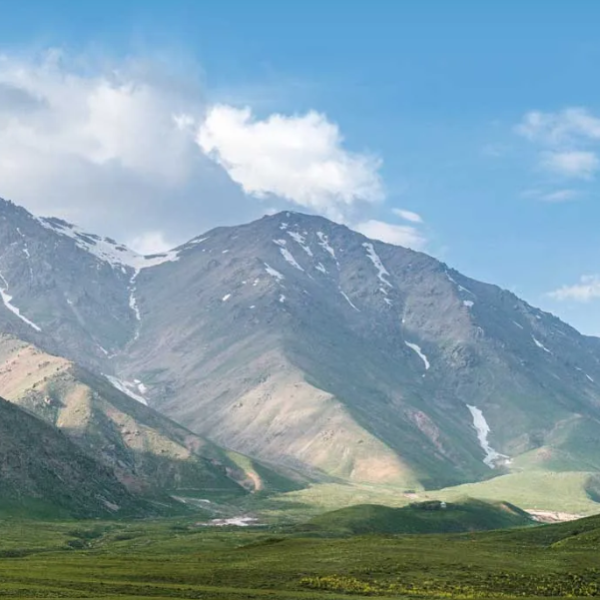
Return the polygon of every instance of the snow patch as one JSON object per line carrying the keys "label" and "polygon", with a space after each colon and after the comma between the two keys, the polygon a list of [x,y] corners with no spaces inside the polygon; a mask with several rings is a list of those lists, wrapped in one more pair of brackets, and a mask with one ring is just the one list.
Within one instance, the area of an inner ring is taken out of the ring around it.
{"label": "snow patch", "polygon": [[492,469],[495,469],[497,461],[505,461],[509,457],[499,453],[490,446],[488,439],[489,434],[491,430],[481,410],[475,406],[471,405],[467,405],[473,419],[473,426],[477,433],[479,443],[485,454],[483,461],[486,465]]}
{"label": "snow patch", "polygon": [[333,259],[337,262],[337,259],[335,251],[329,244],[328,236],[322,232],[318,231],[316,236],[320,239],[319,244],[324,250],[330,254]]}
{"label": "snow patch", "polygon": [[349,297],[348,296],[344,291],[340,289],[340,292],[341,294],[346,300],[351,307],[358,312],[360,312],[360,309],[356,307]]}
{"label": "snow patch", "polygon": [[300,246],[309,256],[313,257],[313,253],[311,247],[306,244],[306,240],[304,236],[297,232],[287,231],[288,235],[294,239]]}
{"label": "snow patch", "polygon": [[392,285],[386,277],[389,277],[390,275],[377,254],[372,243],[366,242],[361,245],[367,250],[367,255],[375,267],[377,271],[377,276],[381,282],[389,287],[393,287]]}
{"label": "snow patch", "polygon": [[281,247],[280,246],[280,251],[284,259],[292,266],[302,272],[304,272],[304,269],[300,266],[291,253],[287,248]]}
{"label": "snow patch", "polygon": [[108,375],[105,375],[106,379],[117,389],[128,396],[144,405],[148,406],[148,404],[145,398],[134,390],[140,391],[139,385],[134,382],[130,382],[124,381],[116,377]]}
{"label": "snow patch", "polygon": [[[140,270],[136,268],[129,282],[129,305],[130,309],[134,312],[135,317],[138,322],[141,321],[141,316],[139,308],[135,294],[136,292],[136,279],[139,274]],[[139,331],[136,331],[135,338],[136,340],[139,336]]]}
{"label": "snow patch", "polygon": [[231,294],[226,294],[224,297],[223,295],[222,302],[226,302],[231,298]]}
{"label": "snow patch", "polygon": [[[284,277],[281,273],[270,266],[266,263],[264,263],[265,269],[268,274],[273,277],[279,281],[283,281]],[[254,286],[256,286],[259,280],[257,279],[255,282]]]}
{"label": "snow patch", "polygon": [[538,340],[532,335],[532,339],[537,347],[550,354],[552,354],[552,352],[547,348]]}
{"label": "snow patch", "polygon": [[286,296],[284,294],[280,294],[279,298],[279,302],[282,303],[284,303],[286,299]]}
{"label": "snow patch", "polygon": [[575,367],[575,369],[585,375],[585,376],[590,382],[595,383],[595,380],[590,376],[582,369],[579,367]]}
{"label": "snow patch", "polygon": [[420,358],[423,362],[426,370],[430,370],[430,363],[427,356],[423,352],[420,346],[414,343],[409,342],[405,341],[406,346],[415,352]]}
{"label": "snow patch", "polygon": [[13,297],[8,293],[9,289],[8,283],[0,271],[0,279],[4,285],[0,289],[0,296],[5,307],[18,317],[18,318],[24,322],[36,331],[41,332],[42,330],[37,324],[30,320],[22,314],[19,308],[12,304]]}
{"label": "snow patch", "polygon": [[328,272],[321,262],[319,262],[316,267],[316,269],[324,274],[328,274]]}
{"label": "snow patch", "polygon": [[[26,257],[28,261],[30,260],[30,252],[28,248],[27,241],[26,237],[25,236],[21,231],[19,227],[16,227],[16,230],[22,239],[23,241],[23,252]],[[33,276],[32,267],[31,268],[31,264],[32,263],[28,262],[28,267],[30,275],[31,276]]]}
{"label": "snow patch", "polygon": [[471,308],[474,306],[474,302],[470,300],[464,300],[463,303],[463,305],[469,308]]}
{"label": "snow patch", "polygon": [[445,272],[447,279],[457,287],[459,291],[470,294],[470,295],[475,296],[475,294],[470,290],[466,288],[460,284],[447,272]]}
{"label": "snow patch", "polygon": [[513,320],[512,322],[519,328],[522,330],[525,328],[520,324],[517,322]]}
{"label": "snow patch", "polygon": [[52,218],[37,218],[38,222],[45,228],[65,237],[72,239],[78,247],[113,267],[127,267],[139,270],[162,264],[179,260],[179,254],[176,249],[165,253],[144,256],[137,253],[126,246],[106,237],[102,238],[94,234],[87,233],[76,226],[60,219]]}
{"label": "snow patch", "polygon": [[203,237],[205,238],[195,238],[189,241],[189,242],[185,245],[189,247],[190,246],[198,245],[202,243],[208,239],[208,237]]}

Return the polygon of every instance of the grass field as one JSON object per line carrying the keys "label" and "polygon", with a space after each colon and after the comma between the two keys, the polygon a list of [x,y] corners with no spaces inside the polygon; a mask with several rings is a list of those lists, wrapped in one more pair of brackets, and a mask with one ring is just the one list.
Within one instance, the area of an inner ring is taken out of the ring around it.
{"label": "grass field", "polygon": [[198,526],[191,519],[179,519],[121,523],[109,522],[31,522],[12,519],[0,522],[0,597],[39,598],[201,598],[205,600],[290,599],[382,598],[417,597],[498,598],[600,595],[600,563],[596,555],[600,544],[600,517],[558,525],[459,535],[384,535],[329,537],[322,531],[312,537],[291,527],[276,526],[248,529],[237,528],[221,529]]}

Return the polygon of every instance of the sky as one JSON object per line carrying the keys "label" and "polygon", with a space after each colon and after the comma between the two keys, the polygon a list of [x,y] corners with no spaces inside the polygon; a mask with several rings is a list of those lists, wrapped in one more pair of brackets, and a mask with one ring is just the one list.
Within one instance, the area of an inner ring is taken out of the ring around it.
{"label": "sky", "polygon": [[0,197],[9,198],[38,214],[61,216],[95,232],[117,238],[142,252],[158,251],[180,243],[214,226],[241,223],[279,209],[323,214],[375,238],[425,251],[469,276],[508,288],[529,302],[555,314],[587,334],[600,335],[600,80],[596,74],[600,56],[600,3],[593,0],[496,1],[456,0],[289,0],[105,0],[96,3],[71,0],[0,0]]}

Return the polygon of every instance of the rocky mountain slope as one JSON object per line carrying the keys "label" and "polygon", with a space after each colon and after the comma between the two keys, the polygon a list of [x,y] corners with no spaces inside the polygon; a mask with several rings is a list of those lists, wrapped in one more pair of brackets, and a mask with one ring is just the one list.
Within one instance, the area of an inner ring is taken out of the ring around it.
{"label": "rocky mountain slope", "polygon": [[600,458],[597,438],[600,365],[594,343],[554,317],[532,307],[505,290],[468,279],[427,255],[368,240],[359,234],[321,218],[289,213],[268,217],[246,226],[214,230],[178,250],[179,259],[141,272],[137,284],[141,321],[139,335],[114,364],[130,377],[138,377],[147,384],[152,405],[215,440],[252,455],[311,468],[331,476],[358,481],[432,487],[485,478],[507,470],[541,466],[563,470],[598,469]]}
{"label": "rocky mountain slope", "polygon": [[107,517],[153,514],[150,505],[142,502],[129,492],[110,470],[93,459],[59,431],[10,403],[0,398],[0,514],[24,513],[29,516],[36,515],[70,517]]}
{"label": "rocky mountain slope", "polygon": [[394,484],[410,489],[446,486],[524,470],[599,471],[600,447],[597,434],[600,421],[600,345],[551,315],[534,308],[505,290],[469,279],[428,255],[374,241],[323,218],[291,213],[273,215],[247,225],[215,229],[164,255],[141,258],[117,243],[86,234],[62,221],[35,218],[12,204],[0,202],[0,284],[4,284],[0,314],[0,329],[82,364],[95,373],[107,373],[129,383],[146,403],[213,442],[252,456],[303,471],[318,479]]}
{"label": "rocky mountain slope", "polygon": [[232,452],[227,452],[154,411],[131,396],[126,382],[95,375],[63,358],[48,354],[11,336],[0,335],[0,388],[6,399],[59,429],[87,454],[94,457],[107,468],[133,493],[146,495],[207,496],[218,494],[239,495],[269,486],[269,471]]}

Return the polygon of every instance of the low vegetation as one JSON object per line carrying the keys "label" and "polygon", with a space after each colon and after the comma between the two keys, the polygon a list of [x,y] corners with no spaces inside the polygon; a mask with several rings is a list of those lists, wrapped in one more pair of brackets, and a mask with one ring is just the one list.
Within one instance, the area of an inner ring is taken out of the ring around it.
{"label": "low vegetation", "polygon": [[[246,528],[205,526],[206,514],[195,519],[185,518],[126,522],[33,522],[11,518],[0,522],[0,596],[31,598],[75,598],[132,599],[201,598],[205,600],[293,599],[390,598],[406,597],[425,598],[520,598],[600,596],[600,571],[596,555],[600,539],[600,517],[592,517],[568,523],[474,533],[405,535],[377,534],[339,536],[339,522],[327,516],[334,530],[304,531],[279,525]],[[491,510],[474,502],[472,508]]]}

